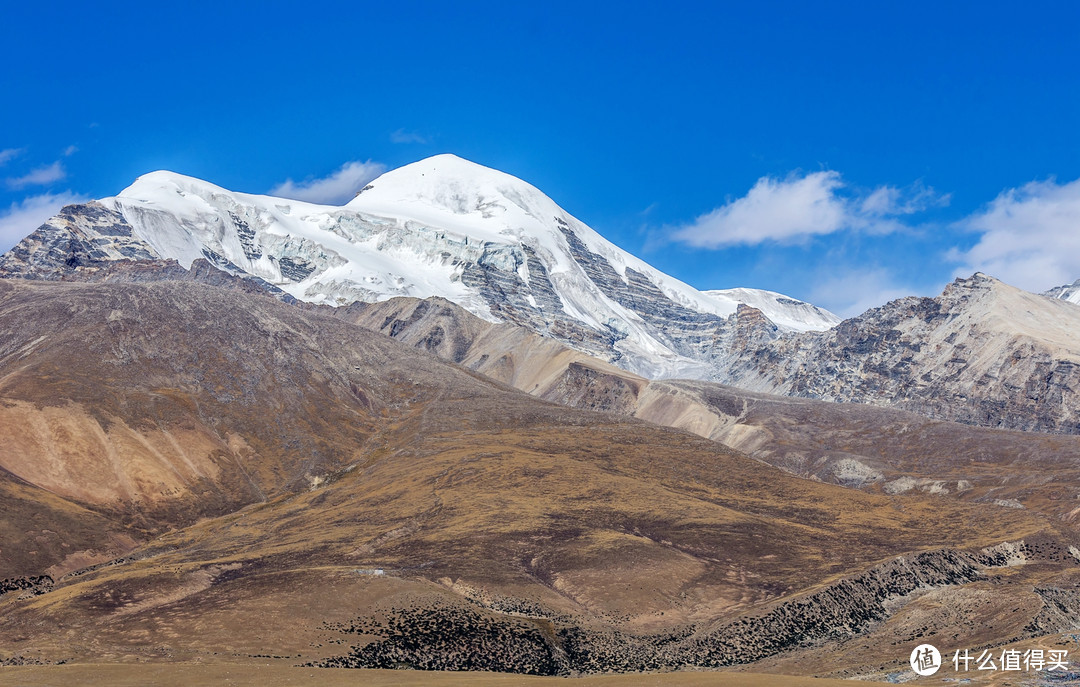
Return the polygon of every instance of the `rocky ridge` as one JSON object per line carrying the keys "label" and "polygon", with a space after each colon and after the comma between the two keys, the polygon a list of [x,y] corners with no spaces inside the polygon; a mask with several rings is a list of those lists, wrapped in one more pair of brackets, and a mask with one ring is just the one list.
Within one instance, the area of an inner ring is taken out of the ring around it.
{"label": "rocky ridge", "polygon": [[[483,670],[550,675],[653,671],[689,666],[713,668],[752,663],[772,656],[852,638],[891,615],[918,594],[984,580],[997,569],[1044,559],[1076,568],[1080,559],[1049,544],[1050,553],[1042,554],[1045,541],[1033,546],[1020,541],[973,552],[944,549],[895,558],[856,576],[837,581],[823,589],[711,627],[686,627],[650,636],[569,625],[566,618],[534,606],[526,613],[498,613],[487,607],[473,608],[442,604],[391,613],[385,622],[361,618],[334,628],[344,633],[367,636],[369,641],[353,646],[348,654],[330,658],[316,664],[326,667],[377,668],[408,667],[427,670]],[[1063,589],[1048,587],[1035,590],[1044,603],[1024,631],[1012,640],[1080,628],[1075,615],[1080,609],[1080,597]]]}
{"label": "rocky ridge", "polygon": [[966,279],[957,279],[936,298],[903,298],[845,321],[830,331],[754,338],[742,352],[718,363],[711,379],[749,390],[834,401],[884,405],[914,411],[929,417],[991,427],[1067,433],[1080,433],[1080,345],[1075,334],[1080,331],[1080,311],[1073,304],[1025,292],[981,273]]}

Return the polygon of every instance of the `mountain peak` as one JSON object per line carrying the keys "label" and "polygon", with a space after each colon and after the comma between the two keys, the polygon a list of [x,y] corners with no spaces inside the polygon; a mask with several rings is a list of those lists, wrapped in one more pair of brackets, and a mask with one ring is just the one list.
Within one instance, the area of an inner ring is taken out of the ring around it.
{"label": "mountain peak", "polygon": [[446,180],[491,179],[495,178],[520,184],[526,183],[510,174],[472,161],[451,153],[443,153],[434,155],[386,172],[372,182],[372,186],[381,180],[414,178],[416,180],[429,177],[434,180]]}
{"label": "mountain peak", "polygon": [[350,210],[376,215],[405,217],[430,226],[441,226],[449,219],[455,224],[464,223],[460,228],[473,238],[503,242],[506,235],[547,234],[555,217],[567,222],[571,219],[564,210],[537,188],[514,176],[470,161],[452,154],[443,154],[428,158],[385,173],[372,182],[345,207]]}
{"label": "mountain peak", "polygon": [[86,244],[86,260],[97,261],[143,256],[175,261],[185,270],[202,258],[229,274],[253,277],[300,300],[334,305],[385,300],[394,296],[445,297],[486,320],[518,323],[645,376],[703,374],[704,361],[726,350],[718,342],[731,334],[733,324],[727,321],[739,302],[751,302],[784,329],[824,329],[836,319],[804,303],[766,292],[707,295],[661,272],[602,237],[527,181],[451,154],[442,153],[381,175],[345,206],[328,206],[232,191],[165,169],[143,175],[117,196],[101,200],[101,210],[83,209],[85,230],[75,237],[61,222],[27,243],[24,252],[41,252],[41,265]]}
{"label": "mountain peak", "polygon": [[134,198],[151,190],[169,189],[173,191],[198,188],[227,193],[227,190],[204,180],[169,170],[156,170],[137,177],[134,182],[118,194],[117,197]]}
{"label": "mountain peak", "polygon": [[351,205],[361,197],[367,195],[376,189],[385,189],[389,187],[410,187],[418,195],[425,191],[442,188],[448,185],[476,189],[487,186],[496,187],[527,187],[543,196],[539,190],[513,175],[497,170],[449,153],[445,153],[426,158],[383,173],[369,184],[362,194],[348,204]]}
{"label": "mountain peak", "polygon": [[949,300],[957,298],[968,299],[979,293],[992,293],[1004,290],[1013,290],[1014,288],[993,277],[981,272],[975,272],[969,277],[958,277],[952,282],[946,285],[941,295],[944,299]]}
{"label": "mountain peak", "polygon": [[840,323],[842,319],[830,312],[814,305],[768,290],[745,288],[733,288],[721,290],[711,290],[702,292],[734,313],[741,304],[750,306],[762,312],[774,323],[787,330],[802,331],[806,330],[819,331],[828,329]]}
{"label": "mountain peak", "polygon": [[1080,303],[1080,278],[1072,283],[1052,288],[1042,293],[1042,295],[1052,298],[1058,299],[1073,303]]}
{"label": "mountain peak", "polygon": [[966,286],[973,286],[999,284],[1004,283],[999,280],[987,274],[980,271],[976,271],[969,278],[959,278],[955,281],[959,284],[962,284]]}

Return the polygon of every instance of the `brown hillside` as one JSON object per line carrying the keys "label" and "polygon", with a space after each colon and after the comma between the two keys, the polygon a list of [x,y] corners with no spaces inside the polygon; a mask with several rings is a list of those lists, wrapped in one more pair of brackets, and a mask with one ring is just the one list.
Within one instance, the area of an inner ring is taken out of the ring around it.
{"label": "brown hillside", "polygon": [[[68,532],[56,516],[59,537],[103,547],[119,524],[128,523],[145,543],[111,564],[73,571],[39,595],[0,595],[0,661],[135,661],[276,662],[561,674],[727,665],[812,650],[832,657],[813,671],[866,670],[861,658],[829,647],[902,619],[921,594],[934,590],[948,608],[963,609],[948,593],[983,584],[998,601],[1016,592],[1003,581],[1021,561],[1025,588],[1063,586],[1080,564],[1053,522],[1036,512],[934,497],[922,492],[868,493],[796,477],[689,432],[544,402],[344,321],[261,297],[191,284],[0,284],[0,391],[10,422],[0,452],[6,470],[37,486],[48,509],[92,508],[96,514],[80,520],[94,536]],[[1029,625],[1042,634],[1063,630],[1066,620],[1044,613],[1044,597],[1030,593],[1005,623],[962,630],[973,641],[1005,641]],[[0,542],[4,555],[28,541]],[[25,439],[11,427],[40,426]],[[1003,552],[980,548],[1024,540]]]}

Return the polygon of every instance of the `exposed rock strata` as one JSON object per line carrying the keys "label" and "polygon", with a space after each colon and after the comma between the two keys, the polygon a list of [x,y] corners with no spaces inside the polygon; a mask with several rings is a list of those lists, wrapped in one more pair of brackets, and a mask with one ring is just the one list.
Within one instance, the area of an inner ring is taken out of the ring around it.
{"label": "exposed rock strata", "polygon": [[107,208],[95,201],[83,204],[66,206],[55,216],[9,251],[0,256],[0,277],[15,277],[31,279],[60,280],[77,272],[80,268],[92,270],[103,268],[116,261],[158,261],[162,258],[149,244],[134,235],[132,227],[119,212]]}
{"label": "exposed rock strata", "polygon": [[[751,663],[781,653],[854,637],[889,616],[913,594],[982,580],[992,569],[1017,564],[1038,552],[1021,542],[972,553],[949,550],[938,550],[897,558],[807,595],[791,599],[709,628],[685,628],[647,636],[566,624],[564,618],[535,615],[543,611],[531,607],[532,615],[502,614],[460,607],[442,606],[391,611],[385,621],[360,619],[332,629],[374,638],[371,642],[354,645],[349,654],[329,659],[319,665],[331,667],[395,668],[404,667],[432,670],[488,670],[546,675],[657,670],[690,667],[720,667]],[[1077,625],[1067,614],[1079,604],[1077,593],[1050,588],[1035,590],[1047,603],[1028,629],[1054,632]],[[1076,567],[1080,561],[1064,561]]]}

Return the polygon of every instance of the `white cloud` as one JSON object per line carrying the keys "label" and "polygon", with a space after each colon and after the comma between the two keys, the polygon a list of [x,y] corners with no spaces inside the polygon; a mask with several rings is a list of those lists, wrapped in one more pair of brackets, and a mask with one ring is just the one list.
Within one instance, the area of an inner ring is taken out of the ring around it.
{"label": "white cloud", "polygon": [[897,298],[913,295],[918,290],[897,280],[890,270],[880,268],[858,268],[839,273],[833,272],[830,277],[815,284],[807,296],[809,301],[846,318],[861,314],[870,308],[877,307]]}
{"label": "white cloud", "polygon": [[1032,182],[1018,189],[1009,189],[1002,193],[981,212],[966,219],[958,226],[981,234],[977,243],[968,250],[953,250],[948,257],[963,265],[956,270],[956,276],[966,276],[975,271],[981,271],[1021,288],[1039,292],[1080,279],[1080,179],[1061,185],[1052,180]]}
{"label": "white cloud", "polygon": [[24,149],[13,148],[11,149],[6,149],[0,150],[0,166],[6,164],[7,162],[23,153]]}
{"label": "white cloud", "polygon": [[68,145],[63,152],[64,157],[69,157],[74,154],[80,149],[75,145]]}
{"label": "white cloud", "polygon": [[813,235],[833,233],[843,227],[846,213],[844,203],[836,197],[835,191],[842,186],[839,173],[829,171],[812,173],[803,177],[789,176],[785,181],[762,176],[747,195],[697,218],[694,223],[675,231],[674,239],[697,247],[716,248],[727,245],[743,244],[752,245],[767,241],[787,241]]}
{"label": "white cloud", "polygon": [[88,198],[70,191],[56,194],[48,193],[25,198],[19,202],[13,203],[6,212],[0,212],[0,252],[5,252],[36,229],[47,220],[58,213],[64,205],[85,202]]}
{"label": "white cloud", "polygon": [[860,209],[864,214],[880,216],[892,213],[899,204],[900,200],[899,198],[900,194],[899,189],[889,186],[881,186],[865,197],[860,205]]}
{"label": "white cloud", "polygon": [[880,233],[895,231],[902,226],[893,218],[925,210],[928,206],[948,204],[948,196],[941,196],[930,188],[917,183],[906,189],[883,186],[861,196],[849,192],[839,173],[834,171],[820,171],[801,176],[793,173],[785,179],[761,177],[747,194],[697,218],[693,223],[676,229],[671,236],[674,240],[694,246],[714,249],[734,245],[755,245],[767,242],[796,243],[815,236],[851,229]]}
{"label": "white cloud", "polygon": [[296,183],[290,178],[268,191],[272,195],[309,202],[332,205],[343,205],[349,201],[368,183],[387,170],[384,164],[369,161],[365,162],[348,162],[335,172],[327,177]]}
{"label": "white cloud", "polygon": [[62,180],[66,177],[66,173],[61,162],[57,161],[47,166],[37,168],[22,177],[9,178],[5,181],[9,187],[13,189],[20,189],[30,186],[39,186],[48,185],[56,181]]}
{"label": "white cloud", "polygon": [[416,143],[421,144],[429,143],[429,138],[417,132],[411,132],[400,128],[392,133],[391,132],[390,138],[393,143],[404,144]]}

